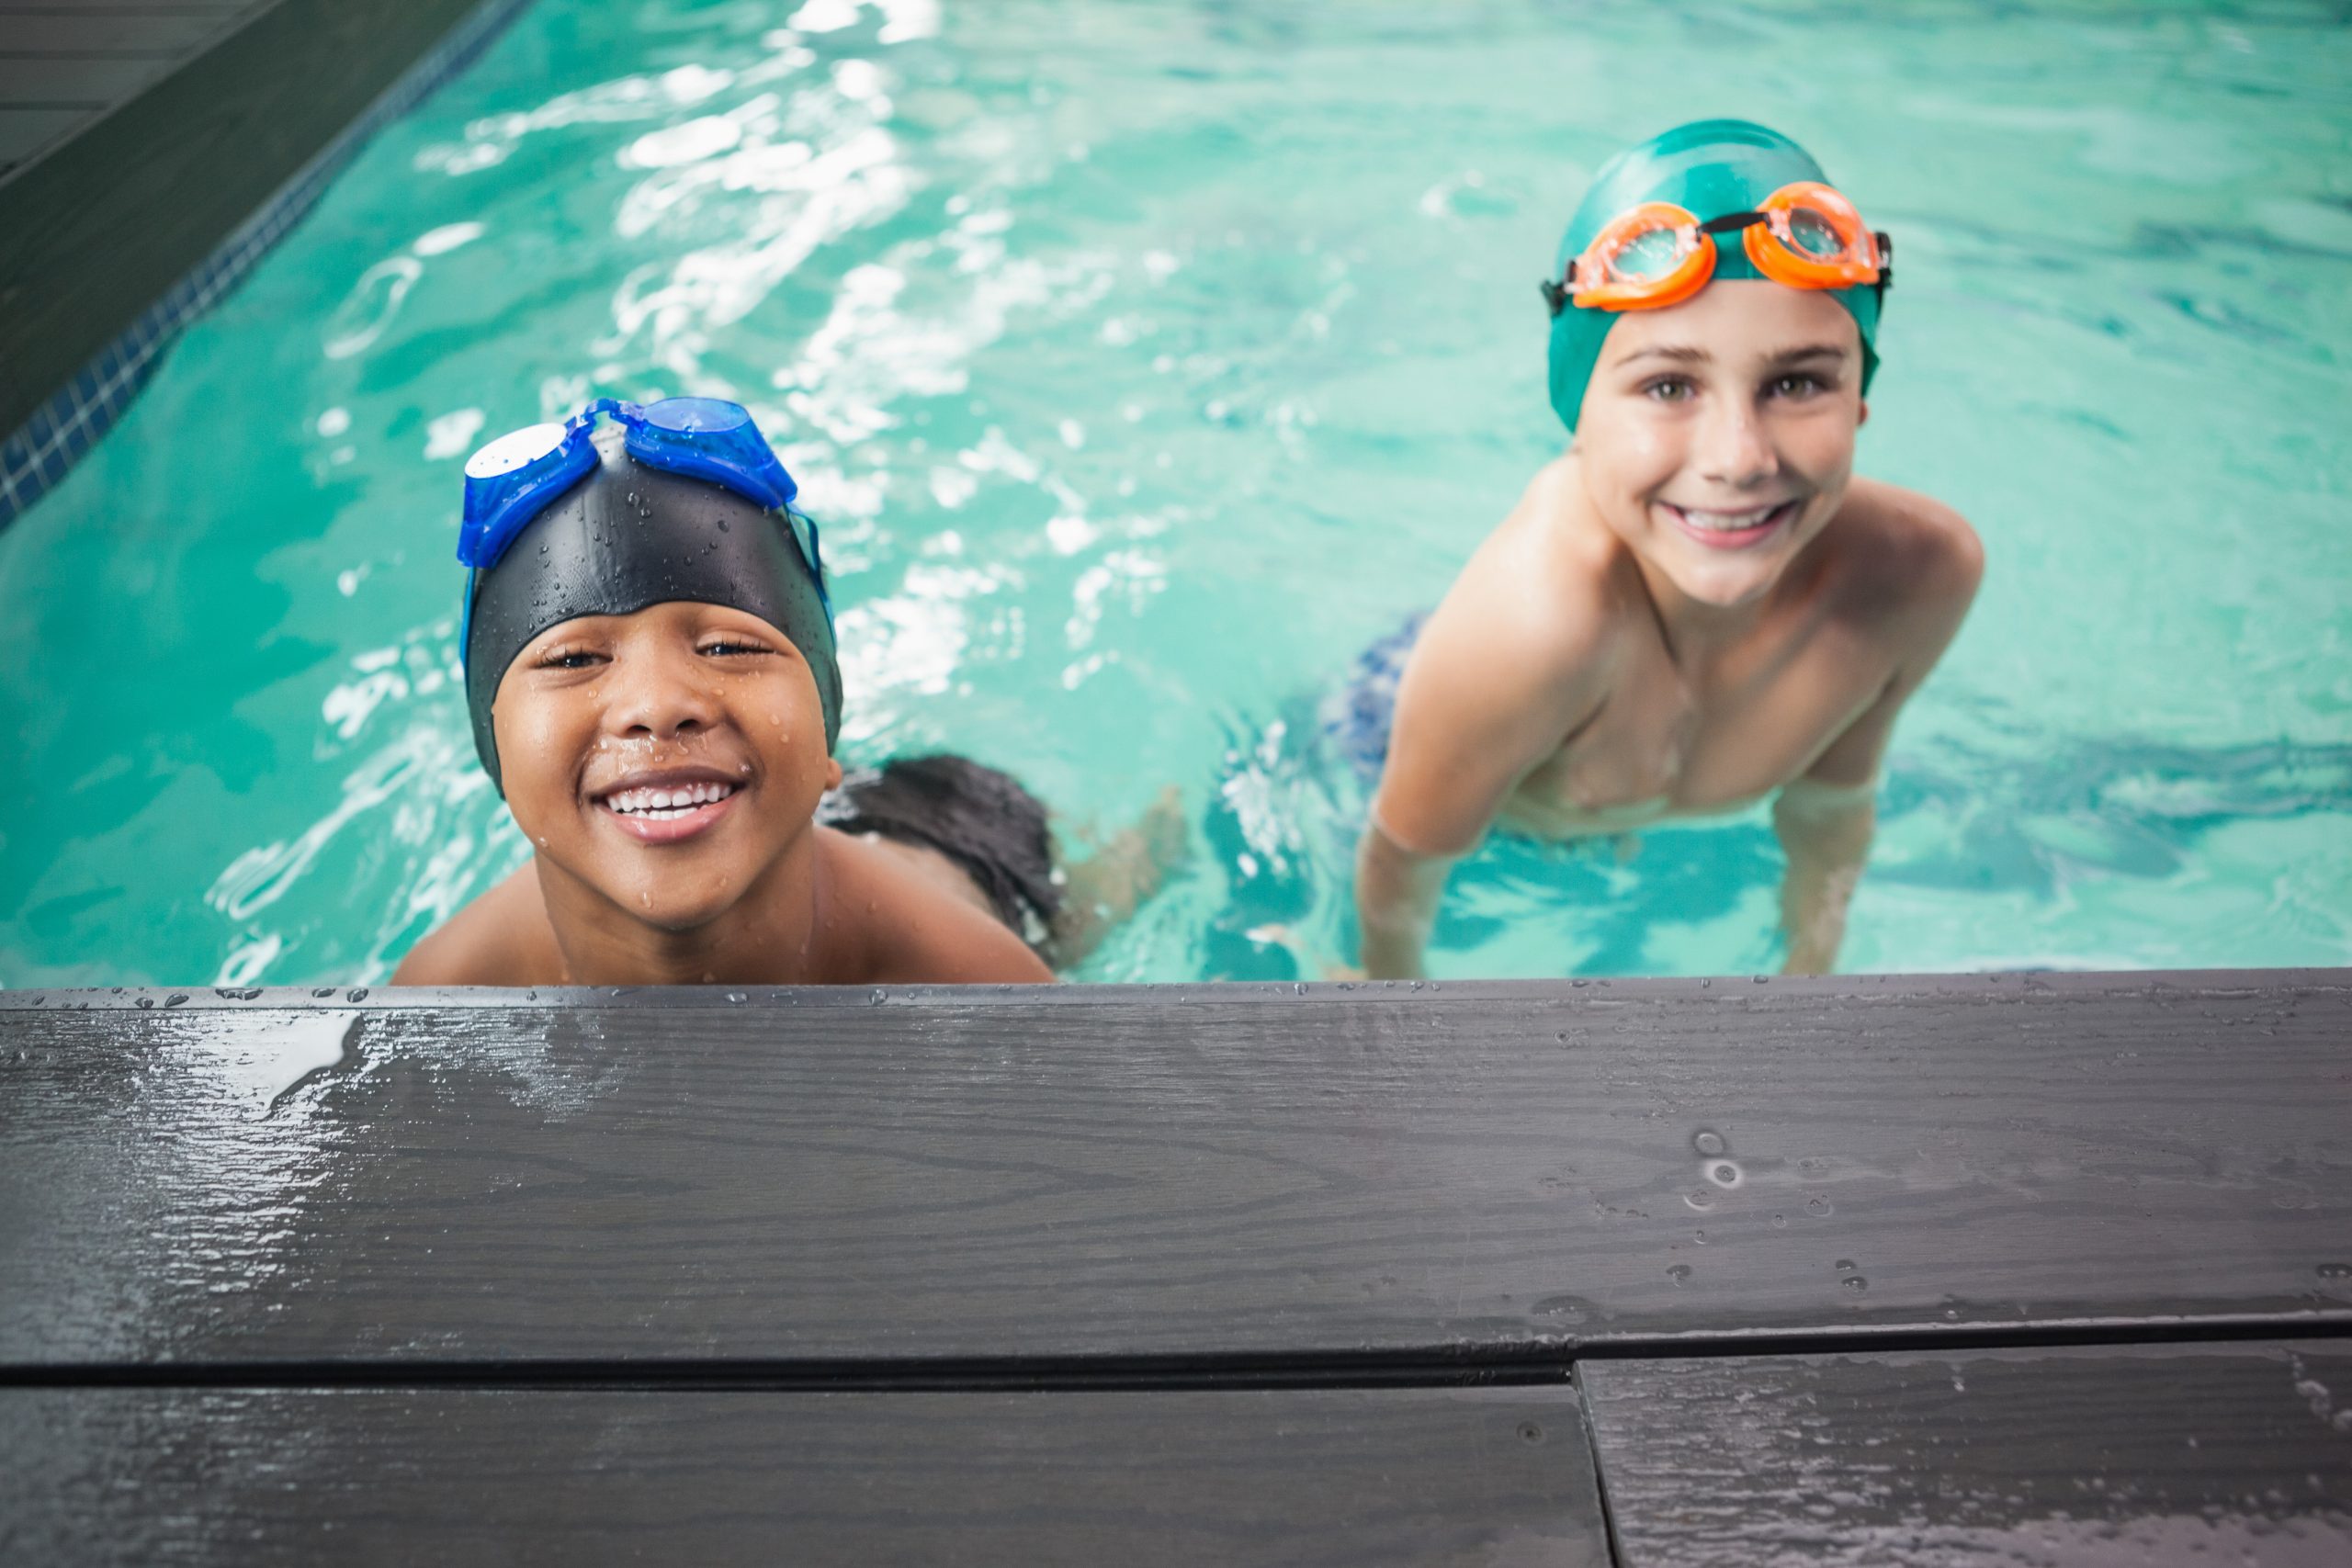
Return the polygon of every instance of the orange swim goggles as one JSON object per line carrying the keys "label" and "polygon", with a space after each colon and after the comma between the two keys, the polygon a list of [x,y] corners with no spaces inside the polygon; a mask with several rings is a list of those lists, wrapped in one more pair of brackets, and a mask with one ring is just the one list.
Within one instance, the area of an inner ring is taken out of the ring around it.
{"label": "orange swim goggles", "polygon": [[1825,290],[1868,285],[1883,293],[1892,280],[1893,244],[1889,234],[1870,230],[1850,200],[1825,183],[1801,180],[1774,191],[1758,209],[1703,220],[1674,203],[1657,201],[1639,204],[1605,225],[1581,254],[1569,262],[1564,280],[1543,285],[1555,317],[1568,306],[1613,311],[1667,308],[1694,296],[1715,275],[1718,234],[1740,231],[1747,258],[1763,277],[1792,288]]}

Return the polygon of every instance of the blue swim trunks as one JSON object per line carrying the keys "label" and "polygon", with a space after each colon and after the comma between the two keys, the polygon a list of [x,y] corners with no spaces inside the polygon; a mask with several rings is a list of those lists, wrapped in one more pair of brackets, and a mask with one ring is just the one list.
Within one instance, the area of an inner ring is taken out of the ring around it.
{"label": "blue swim trunks", "polygon": [[1359,654],[1340,685],[1319,704],[1318,716],[1325,744],[1333,756],[1344,760],[1363,784],[1376,783],[1386,759],[1393,727],[1397,690],[1409,655],[1430,616],[1427,611],[1412,615],[1399,628],[1374,640]]}

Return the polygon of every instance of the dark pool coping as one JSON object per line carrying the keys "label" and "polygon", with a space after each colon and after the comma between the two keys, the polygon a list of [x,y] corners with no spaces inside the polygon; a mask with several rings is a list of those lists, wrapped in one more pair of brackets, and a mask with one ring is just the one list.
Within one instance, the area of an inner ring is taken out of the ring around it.
{"label": "dark pool coping", "polygon": [[[153,62],[168,70],[118,72],[110,83],[119,98],[75,120],[0,175],[0,530],[56,485],[121,415],[180,333],[238,284],[314,202],[367,139],[469,64],[529,0],[278,0],[239,11],[222,6],[222,30]],[[109,19],[136,26],[127,11]]]}

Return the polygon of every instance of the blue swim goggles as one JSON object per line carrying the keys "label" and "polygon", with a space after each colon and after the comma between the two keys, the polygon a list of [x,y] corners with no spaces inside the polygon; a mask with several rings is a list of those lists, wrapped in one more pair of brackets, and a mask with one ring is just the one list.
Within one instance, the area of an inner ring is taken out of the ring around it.
{"label": "blue swim goggles", "polygon": [[815,522],[789,510],[798,488],[741,404],[718,399],[678,396],[645,405],[605,398],[594,399],[568,421],[530,425],[489,442],[469,457],[464,471],[464,511],[456,555],[463,565],[479,571],[495,567],[531,520],[601,463],[591,435],[598,418],[608,414],[626,430],[625,447],[633,457],[656,468],[714,483],[786,516],[795,543],[810,571],[830,618],[831,608]]}

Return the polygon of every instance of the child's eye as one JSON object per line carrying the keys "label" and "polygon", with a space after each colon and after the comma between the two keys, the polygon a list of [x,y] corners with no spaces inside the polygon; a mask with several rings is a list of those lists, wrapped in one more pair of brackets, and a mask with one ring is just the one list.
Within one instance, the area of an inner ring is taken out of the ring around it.
{"label": "child's eye", "polygon": [[1645,385],[1643,390],[1646,396],[1662,402],[1678,402],[1686,400],[1695,394],[1695,386],[1687,378],[1669,377],[1658,378]]}
{"label": "child's eye", "polygon": [[1777,398],[1792,399],[1811,396],[1826,389],[1826,383],[1819,377],[1811,373],[1788,373],[1774,378],[1768,389],[1770,395]]}
{"label": "child's eye", "polygon": [[718,639],[704,645],[701,650],[705,655],[727,657],[764,654],[772,650],[762,645],[741,640]]}
{"label": "child's eye", "polygon": [[540,659],[539,666],[544,669],[571,671],[587,668],[599,660],[600,656],[590,651],[573,649],[559,648],[548,652]]}

